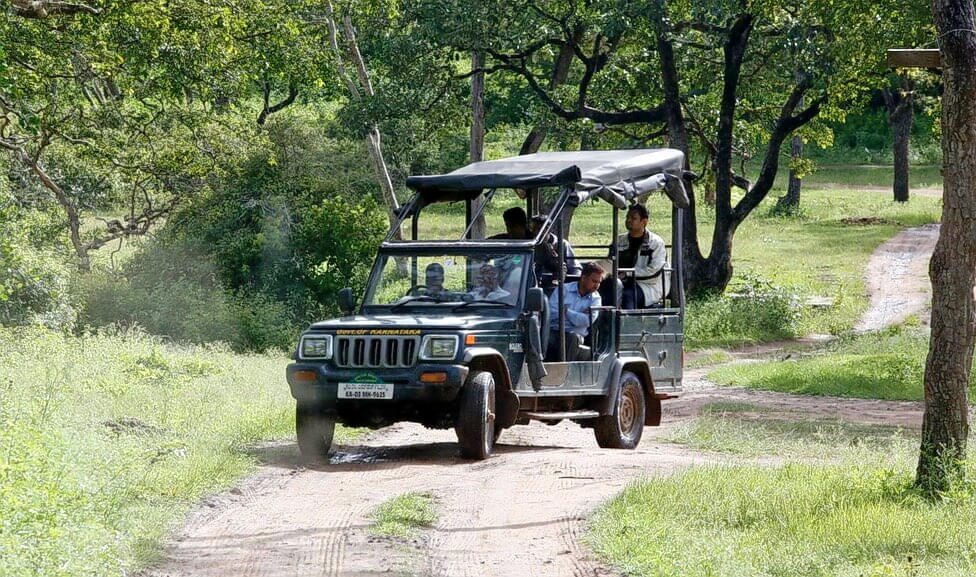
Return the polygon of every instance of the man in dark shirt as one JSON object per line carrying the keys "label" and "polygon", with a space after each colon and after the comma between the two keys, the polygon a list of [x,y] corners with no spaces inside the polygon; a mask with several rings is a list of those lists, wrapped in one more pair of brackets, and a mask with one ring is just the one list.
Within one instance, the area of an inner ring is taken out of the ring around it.
{"label": "man in dark shirt", "polygon": [[503,220],[506,228],[506,232],[488,237],[490,239],[527,239],[531,238],[529,229],[528,220],[525,210],[520,207],[514,207],[508,209],[503,212]]}
{"label": "man in dark shirt", "polygon": [[[541,281],[546,276],[550,281],[554,279],[559,280],[564,275],[581,275],[581,266],[577,263],[572,247],[567,239],[563,239],[565,263],[559,267],[559,247],[556,234],[550,233],[537,248],[535,254],[535,270],[537,278]],[[531,218],[530,231],[534,237],[544,226],[548,219],[545,215],[538,215]]]}

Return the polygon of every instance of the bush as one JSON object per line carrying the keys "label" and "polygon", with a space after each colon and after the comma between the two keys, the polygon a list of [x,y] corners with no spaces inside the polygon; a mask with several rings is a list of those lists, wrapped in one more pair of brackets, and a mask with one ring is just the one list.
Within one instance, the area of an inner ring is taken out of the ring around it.
{"label": "bush", "polygon": [[387,226],[379,203],[365,191],[361,172],[371,173],[366,154],[354,146],[359,163],[352,163],[352,153],[307,126],[287,118],[269,126],[269,146],[245,153],[243,163],[205,194],[173,215],[163,230],[123,266],[121,275],[104,275],[87,282],[83,322],[90,327],[115,323],[138,324],[153,333],[189,342],[226,341],[239,350],[292,349],[298,330],[313,320],[338,313],[337,290],[350,285],[357,292],[364,288],[373,256]]}
{"label": "bush", "polygon": [[801,308],[797,294],[757,277],[747,276],[729,287],[725,294],[706,296],[690,301],[690,310],[686,317],[686,336],[689,346],[696,348],[711,345],[729,345],[794,338],[801,318]]}
{"label": "bush", "polygon": [[[35,327],[0,330],[0,576],[117,576],[137,574],[160,551],[166,535],[180,523],[192,504],[206,494],[227,489],[238,478],[254,470],[256,457],[249,448],[258,440],[290,438],[293,434],[293,403],[283,378],[287,358],[276,355],[236,355],[219,346],[183,347],[163,343],[136,330],[107,331],[73,337]],[[337,443],[349,438],[345,429],[337,428]]]}
{"label": "bush", "polygon": [[36,229],[44,228],[47,215],[17,207],[13,198],[0,189],[0,324],[9,325],[39,324],[53,328],[70,328],[75,322],[75,310],[72,305],[68,288],[71,271],[68,265],[50,245],[33,241],[37,238]]}

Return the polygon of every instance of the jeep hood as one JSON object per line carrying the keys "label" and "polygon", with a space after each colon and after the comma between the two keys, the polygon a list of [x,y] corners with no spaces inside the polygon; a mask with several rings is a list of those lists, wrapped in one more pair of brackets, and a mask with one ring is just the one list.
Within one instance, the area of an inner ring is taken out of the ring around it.
{"label": "jeep hood", "polygon": [[402,314],[388,315],[381,314],[377,315],[355,315],[318,322],[310,326],[309,331],[331,331],[341,329],[418,329],[426,331],[435,330],[457,331],[495,329],[502,329],[512,325],[515,319],[503,317],[488,317],[477,315],[447,315],[443,316],[423,315],[408,315]]}

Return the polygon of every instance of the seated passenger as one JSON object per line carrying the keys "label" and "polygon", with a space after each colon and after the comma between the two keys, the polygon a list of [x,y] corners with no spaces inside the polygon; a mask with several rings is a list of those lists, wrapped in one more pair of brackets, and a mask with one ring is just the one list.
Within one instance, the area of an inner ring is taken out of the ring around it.
{"label": "seated passenger", "polygon": [[[559,249],[557,235],[551,232],[548,236],[536,250],[534,255],[536,277],[541,280],[546,275],[555,280],[560,280],[566,275],[580,275],[582,270],[575,258],[574,252],[568,240],[563,238],[565,262],[559,267]],[[543,215],[538,215],[531,218],[530,231],[533,237],[542,229],[549,218]]]}
{"label": "seated passenger", "polygon": [[436,296],[444,292],[444,268],[439,262],[432,262],[425,268],[425,285],[419,289],[420,294],[424,294]]}
{"label": "seated passenger", "polygon": [[527,239],[531,238],[528,225],[528,219],[525,210],[520,207],[514,207],[508,209],[503,212],[503,220],[506,228],[506,232],[488,237],[488,239],[506,239],[510,240]]}
{"label": "seated passenger", "polygon": [[[590,325],[599,312],[593,308],[601,306],[601,298],[598,289],[605,273],[604,269],[596,262],[589,262],[583,267],[579,281],[561,285],[563,295],[563,308],[565,319],[567,361],[579,360],[577,353],[589,331]],[[560,343],[559,334],[559,290],[549,296],[550,333],[546,358],[550,360],[558,359]]]}
{"label": "seated passenger", "polygon": [[663,305],[663,300],[670,288],[670,273],[663,270],[667,265],[667,250],[664,240],[658,235],[647,230],[649,213],[643,205],[635,204],[628,209],[625,223],[628,233],[619,236],[616,242],[618,253],[618,268],[634,269],[633,273],[620,272],[620,278],[623,282],[622,309],[639,309]]}
{"label": "seated passenger", "polygon": [[485,263],[480,266],[478,277],[478,286],[467,294],[475,300],[498,301],[508,301],[511,293],[498,286],[498,274],[494,266],[489,263]]}

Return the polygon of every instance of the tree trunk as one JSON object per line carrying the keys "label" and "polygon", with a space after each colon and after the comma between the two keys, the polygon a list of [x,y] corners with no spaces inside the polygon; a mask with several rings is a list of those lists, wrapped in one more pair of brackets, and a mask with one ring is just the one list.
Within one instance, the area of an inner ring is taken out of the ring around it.
{"label": "tree trunk", "polygon": [[912,95],[905,98],[904,112],[894,119],[892,128],[894,137],[893,147],[894,159],[893,199],[897,202],[907,202],[909,198],[909,149],[910,135],[913,119]]}
{"label": "tree trunk", "polygon": [[961,474],[969,429],[967,396],[976,330],[973,289],[976,278],[976,157],[972,153],[976,143],[976,20],[972,0],[932,0],[932,10],[940,40],[944,87],[942,110],[942,141],[944,185],[942,228],[929,268],[933,289],[930,347],[926,362],[924,382],[925,398],[922,436],[916,483],[931,493],[946,488],[954,477]]}
{"label": "tree trunk", "polygon": [[913,106],[914,96],[910,82],[906,77],[902,76],[901,81],[902,89],[895,93],[886,87],[883,91],[889,125],[892,133],[893,143],[894,179],[893,184],[893,197],[895,202],[907,202],[909,198],[909,153],[910,133],[913,121]]}
{"label": "tree trunk", "polygon": [[[790,170],[787,194],[777,200],[776,211],[789,214],[794,213],[798,210],[800,205],[801,185],[801,180],[797,175],[795,171],[791,168]],[[797,136],[793,136],[791,140],[791,158],[795,160],[802,158],[803,145],[801,137]]]}
{"label": "tree trunk", "polygon": [[[481,71],[471,76],[471,106],[472,120],[470,136],[470,159],[471,163],[483,161],[484,157],[485,112],[484,107],[485,73]],[[478,239],[485,239],[487,227],[484,214],[479,214],[474,222],[471,233],[471,238]],[[472,52],[472,70],[484,69],[484,52]],[[481,197],[472,201],[472,214],[478,214],[483,202]]]}
{"label": "tree trunk", "polygon": [[[549,90],[553,89],[564,83],[567,79],[574,54],[570,42],[562,45],[554,63],[553,74],[549,83]],[[533,154],[539,150],[547,135],[547,128],[542,125],[536,125],[526,137],[520,149],[519,155]],[[583,28],[579,25],[573,32],[576,44],[582,38]]]}
{"label": "tree trunk", "polygon": [[[801,189],[802,185],[801,180],[791,165],[789,176],[787,194],[777,200],[776,207],[776,211],[783,214],[794,214],[799,210]],[[802,138],[796,135],[791,138],[791,160],[795,162],[802,158],[803,146]],[[797,69],[794,73],[794,79],[797,83],[802,82],[803,70]],[[800,106],[803,106],[803,99],[801,99]]]}

